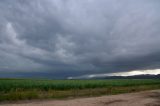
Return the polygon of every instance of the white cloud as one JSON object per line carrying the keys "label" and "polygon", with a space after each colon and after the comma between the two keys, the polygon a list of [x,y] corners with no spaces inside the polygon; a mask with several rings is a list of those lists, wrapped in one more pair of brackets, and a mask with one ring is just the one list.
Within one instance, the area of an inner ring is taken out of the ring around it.
{"label": "white cloud", "polygon": [[107,75],[112,76],[130,76],[137,75],[150,74],[155,75],[160,74],[160,69],[154,69],[150,70],[138,70],[126,72],[122,72],[116,73],[107,74]]}
{"label": "white cloud", "polygon": [[110,73],[105,74],[107,73],[102,74],[98,74],[84,75],[76,77],[68,77],[68,79],[80,79],[87,78],[85,79],[95,78],[99,77],[99,78],[103,77],[112,76],[127,76],[142,75],[148,74],[152,75],[156,75],[160,74],[160,69],[154,69],[152,70],[137,70],[125,72]]}
{"label": "white cloud", "polygon": [[18,39],[18,36],[14,28],[13,27],[12,23],[8,22],[6,25],[6,34],[7,32],[6,36],[10,41],[12,43],[17,46],[24,45],[25,41],[23,40]]}

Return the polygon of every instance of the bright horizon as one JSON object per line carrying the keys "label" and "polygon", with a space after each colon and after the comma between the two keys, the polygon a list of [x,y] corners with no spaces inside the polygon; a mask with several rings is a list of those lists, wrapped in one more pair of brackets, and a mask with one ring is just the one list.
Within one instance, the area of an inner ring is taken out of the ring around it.
{"label": "bright horizon", "polygon": [[99,74],[84,75],[75,77],[68,77],[68,79],[81,79],[86,78],[84,79],[88,78],[86,79],[93,78],[102,78],[100,77],[104,78],[102,77],[115,76],[128,76],[143,75],[156,75],[160,74],[160,69],[157,69],[153,70],[137,70],[125,72],[110,73],[105,74],[107,73]]}

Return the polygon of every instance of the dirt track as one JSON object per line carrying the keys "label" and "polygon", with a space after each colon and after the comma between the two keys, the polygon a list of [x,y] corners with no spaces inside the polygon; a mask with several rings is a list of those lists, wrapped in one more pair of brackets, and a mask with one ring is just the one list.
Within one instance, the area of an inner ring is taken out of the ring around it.
{"label": "dirt track", "polygon": [[160,106],[160,90],[155,90],[151,91],[147,91],[136,93],[122,94],[118,95],[104,96],[99,97],[83,98],[68,100],[59,100],[37,101],[28,102],[24,103],[10,104],[1,104],[0,106]]}

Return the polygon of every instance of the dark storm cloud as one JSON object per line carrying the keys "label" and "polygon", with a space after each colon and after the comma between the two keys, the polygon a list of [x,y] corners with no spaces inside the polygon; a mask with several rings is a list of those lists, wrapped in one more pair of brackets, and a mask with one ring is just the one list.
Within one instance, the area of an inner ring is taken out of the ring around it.
{"label": "dark storm cloud", "polygon": [[48,73],[46,76],[50,73],[54,76],[54,75],[66,77],[66,76],[73,75],[100,73],[118,72],[143,69],[155,69],[160,68],[160,42],[160,16],[159,12],[160,8],[160,2],[157,0],[140,0],[138,1],[132,0],[59,0],[9,0],[1,0],[0,3],[0,71],[1,73],[14,71],[16,73],[34,73]]}

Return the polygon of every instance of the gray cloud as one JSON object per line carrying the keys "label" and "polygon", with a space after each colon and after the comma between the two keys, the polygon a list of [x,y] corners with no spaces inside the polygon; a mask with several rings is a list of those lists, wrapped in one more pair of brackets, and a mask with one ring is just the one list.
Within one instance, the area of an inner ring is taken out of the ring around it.
{"label": "gray cloud", "polygon": [[0,3],[0,73],[6,73],[12,72],[19,73],[27,73],[35,75],[34,73],[47,73],[46,76],[50,74],[54,76],[63,77],[74,75],[98,73],[103,73],[118,72],[142,69],[155,69],[160,68],[160,50],[159,46],[160,38],[160,16],[159,12],[160,2],[157,0],[141,0],[137,1],[133,0],[121,0],[123,1],[115,0],[66,0],[34,0],[30,1],[18,0],[1,0]]}

